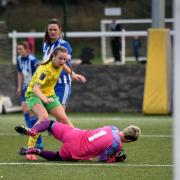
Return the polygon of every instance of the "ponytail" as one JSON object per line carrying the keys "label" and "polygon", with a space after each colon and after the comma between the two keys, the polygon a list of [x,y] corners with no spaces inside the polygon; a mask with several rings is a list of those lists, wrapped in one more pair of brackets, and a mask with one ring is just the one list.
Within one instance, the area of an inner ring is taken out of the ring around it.
{"label": "ponytail", "polygon": [[[37,66],[37,67],[41,65],[45,65],[49,63],[51,61],[52,61],[53,56],[56,56],[59,51],[65,53],[69,54],[68,53],[68,52],[66,48],[62,46],[58,46],[60,47],[55,48],[51,54],[49,59],[47,61],[38,63]],[[69,63],[68,64],[69,66]]]}

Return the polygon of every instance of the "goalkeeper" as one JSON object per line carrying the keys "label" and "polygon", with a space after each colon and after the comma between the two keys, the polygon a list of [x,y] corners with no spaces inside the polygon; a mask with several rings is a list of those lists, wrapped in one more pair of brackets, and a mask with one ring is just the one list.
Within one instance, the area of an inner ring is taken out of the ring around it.
{"label": "goalkeeper", "polygon": [[85,160],[89,160],[95,157],[98,157],[99,161],[108,162],[120,162],[126,159],[126,155],[122,149],[122,143],[127,143],[135,141],[139,138],[140,134],[140,129],[136,126],[131,125],[125,128],[124,130],[120,131],[117,127],[113,126],[106,126],[92,130],[83,130],[76,128],[71,127],[68,125],[53,121],[47,121],[41,121],[32,128],[30,129],[23,126],[16,126],[15,129],[18,133],[27,135],[34,136],[38,133],[48,130],[56,139],[63,142],[62,146],[59,150],[59,152],[55,152],[43,150],[35,148],[21,148],[19,153],[22,155],[35,154],[40,156],[48,160],[61,161],[72,161]]}

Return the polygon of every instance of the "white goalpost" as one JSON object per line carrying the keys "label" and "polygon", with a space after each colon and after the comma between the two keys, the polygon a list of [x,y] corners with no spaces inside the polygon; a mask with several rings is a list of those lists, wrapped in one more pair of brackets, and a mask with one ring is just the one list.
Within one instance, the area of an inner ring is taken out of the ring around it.
{"label": "white goalpost", "polygon": [[175,28],[174,48],[174,145],[173,152],[174,166],[175,164],[174,171],[174,178],[175,180],[179,180],[180,178],[180,137],[180,55],[179,51],[180,45],[180,20],[179,22],[180,16],[180,2],[179,0],[175,0],[174,3],[174,8],[175,24],[174,28]]}

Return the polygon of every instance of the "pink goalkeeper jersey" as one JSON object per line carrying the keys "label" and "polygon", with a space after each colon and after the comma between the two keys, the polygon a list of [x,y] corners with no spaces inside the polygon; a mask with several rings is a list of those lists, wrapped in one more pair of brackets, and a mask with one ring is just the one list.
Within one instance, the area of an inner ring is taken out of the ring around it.
{"label": "pink goalkeeper jersey", "polygon": [[119,130],[116,127],[112,126],[104,126],[104,127],[93,130],[82,130],[77,128],[73,128],[67,125],[57,122],[55,122],[51,130],[52,135],[57,139],[63,142],[63,146],[60,148],[59,153],[63,160],[87,160],[89,159],[100,155],[101,160],[105,161],[108,160],[108,157],[117,152],[122,148],[122,145],[119,134]]}

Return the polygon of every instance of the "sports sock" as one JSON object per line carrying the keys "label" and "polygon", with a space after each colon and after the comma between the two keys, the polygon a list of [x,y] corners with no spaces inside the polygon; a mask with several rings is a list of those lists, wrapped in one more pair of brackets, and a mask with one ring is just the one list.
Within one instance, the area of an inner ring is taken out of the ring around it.
{"label": "sports sock", "polygon": [[38,120],[38,117],[36,116],[30,116],[31,129],[33,127]]}
{"label": "sports sock", "polygon": [[38,155],[48,160],[53,161],[62,161],[62,158],[60,157],[58,152],[49,151],[43,150],[39,151],[41,152],[35,153]]}
{"label": "sports sock", "polygon": [[43,120],[42,120],[35,124],[32,129],[36,131],[37,132],[43,132],[48,129],[51,123],[51,121],[47,119]]}
{"label": "sports sock", "polygon": [[35,147],[41,149],[45,148],[44,147],[42,139],[42,137],[43,136],[39,135],[38,139],[37,139]]}
{"label": "sports sock", "polygon": [[[35,147],[42,149],[43,149],[43,144],[41,135],[40,134],[36,142],[36,146]],[[36,116],[32,116],[30,117],[31,129],[33,127],[38,120],[38,117]],[[34,140],[30,140],[29,138],[29,142],[33,141]],[[31,144],[31,143],[30,142],[30,144]]]}
{"label": "sports sock", "polygon": [[29,138],[28,143],[28,147],[35,147],[36,142],[39,136],[39,133],[37,134],[36,135],[32,137],[31,135]]}

